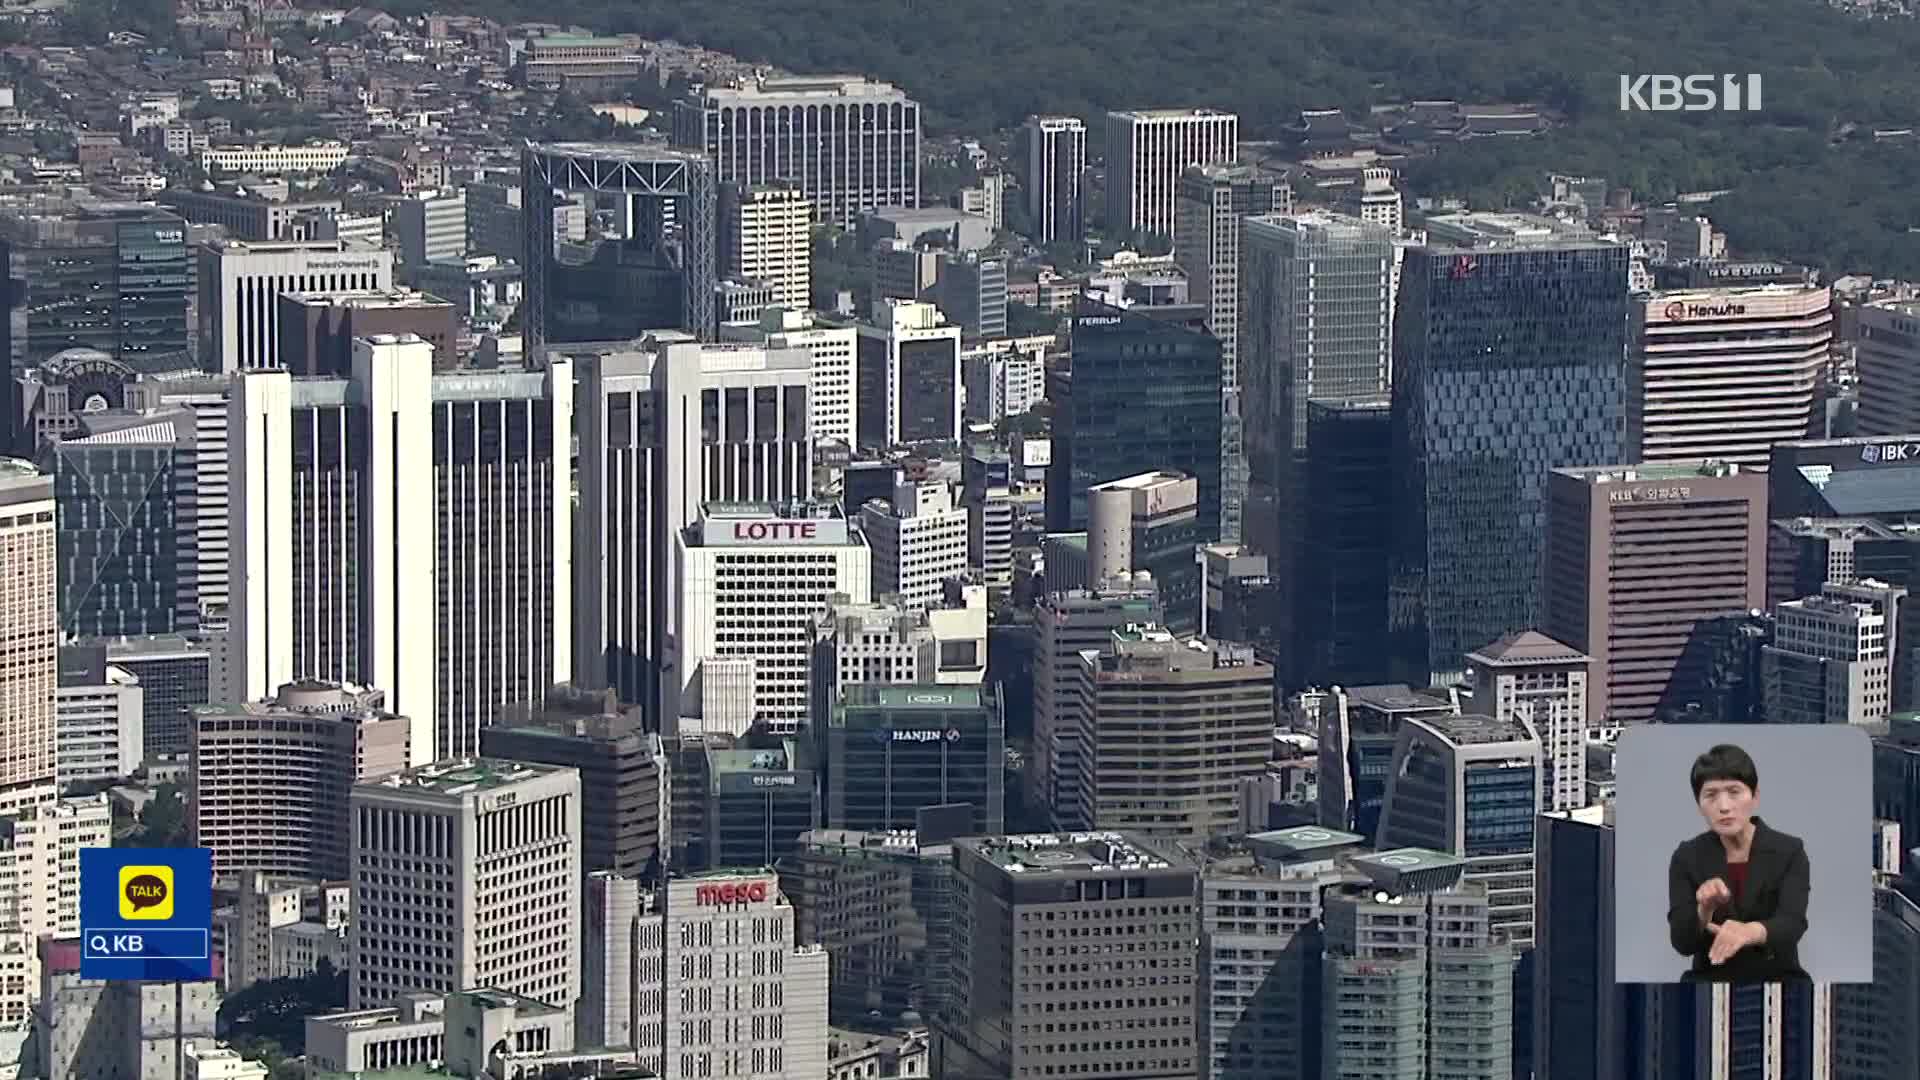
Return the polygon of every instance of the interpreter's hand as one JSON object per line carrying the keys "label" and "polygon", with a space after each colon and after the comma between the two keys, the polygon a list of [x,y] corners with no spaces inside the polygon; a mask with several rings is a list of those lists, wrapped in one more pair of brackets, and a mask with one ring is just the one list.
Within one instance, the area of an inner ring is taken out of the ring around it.
{"label": "interpreter's hand", "polygon": [[1702,883],[1696,890],[1696,900],[1698,921],[1702,927],[1711,929],[1712,915],[1717,909],[1732,902],[1732,894],[1729,886],[1722,878],[1716,877]]}
{"label": "interpreter's hand", "polygon": [[1716,925],[1709,925],[1707,929],[1715,938],[1709,953],[1709,961],[1714,965],[1723,964],[1742,949],[1765,943],[1765,929],[1760,923],[1729,921]]}

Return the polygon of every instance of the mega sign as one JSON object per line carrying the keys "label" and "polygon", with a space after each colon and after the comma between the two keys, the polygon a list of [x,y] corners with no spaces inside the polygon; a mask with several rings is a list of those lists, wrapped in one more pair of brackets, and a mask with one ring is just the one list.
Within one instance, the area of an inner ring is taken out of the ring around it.
{"label": "mega sign", "polygon": [[696,887],[696,904],[700,906],[726,906],[767,901],[769,893],[768,883],[763,881],[702,884]]}

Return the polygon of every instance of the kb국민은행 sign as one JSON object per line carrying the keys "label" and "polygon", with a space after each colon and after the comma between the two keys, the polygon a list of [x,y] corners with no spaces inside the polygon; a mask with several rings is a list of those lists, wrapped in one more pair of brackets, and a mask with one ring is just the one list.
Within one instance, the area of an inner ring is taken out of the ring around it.
{"label": "kb\uad6d\ubbfc\uc740\ud589 sign", "polygon": [[212,890],[211,852],[204,848],[86,848],[81,850],[81,978],[109,980],[179,981],[203,980],[213,978],[211,940]]}

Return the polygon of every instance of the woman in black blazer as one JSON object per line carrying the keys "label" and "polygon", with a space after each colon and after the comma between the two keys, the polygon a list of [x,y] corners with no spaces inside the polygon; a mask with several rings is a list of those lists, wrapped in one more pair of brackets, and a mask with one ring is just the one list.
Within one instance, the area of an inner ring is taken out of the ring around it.
{"label": "woman in black blazer", "polygon": [[1721,744],[1699,756],[1690,773],[1696,802],[1709,830],[1681,843],[1672,854],[1669,875],[1669,925],[1673,948],[1693,961],[1685,981],[1737,982],[1746,983],[1807,979],[1798,959],[1798,944],[1806,929],[1811,870],[1802,840],[1774,829],[1753,813],[1758,803],[1758,773],[1752,758],[1738,746]]}

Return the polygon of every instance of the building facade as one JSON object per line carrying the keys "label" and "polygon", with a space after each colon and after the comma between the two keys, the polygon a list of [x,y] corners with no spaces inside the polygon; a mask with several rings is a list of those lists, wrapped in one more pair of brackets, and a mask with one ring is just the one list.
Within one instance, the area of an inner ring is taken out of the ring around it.
{"label": "building facade", "polygon": [[1106,229],[1109,235],[1120,236],[1137,233],[1172,239],[1174,235],[1179,181],[1190,166],[1230,164],[1237,156],[1238,116],[1212,109],[1166,110],[1110,111],[1106,116]]}
{"label": "building facade", "polygon": [[1102,583],[1091,589],[1053,591],[1036,599],[1038,640],[1034,669],[1032,761],[1024,772],[1028,781],[1027,804],[1037,810],[1044,807],[1057,828],[1085,827],[1081,814],[1081,757],[1084,752],[1082,677],[1082,652],[1107,648],[1114,631],[1129,625],[1159,623],[1161,606],[1153,584],[1130,580]]}
{"label": "building facade", "polygon": [[1887,302],[1858,308],[1858,430],[1864,436],[1892,436],[1920,432],[1920,305],[1912,302]]}
{"label": "building facade", "polygon": [[961,327],[948,323],[935,305],[913,301],[884,299],[876,302],[872,323],[859,322],[855,382],[858,447],[881,450],[902,444],[955,441],[961,436],[963,392],[960,362]]}
{"label": "building facade", "polygon": [[1004,832],[1004,779],[1005,719],[997,693],[992,688],[910,683],[898,685],[852,685],[845,689],[817,733],[824,780],[824,828],[874,832],[918,828],[920,811],[965,803],[970,809],[969,835],[991,835]]}
{"label": "building facade", "polygon": [[802,312],[811,307],[811,232],[812,204],[803,191],[789,184],[742,187],[723,183],[720,192],[722,274],[732,279],[766,282],[775,286],[775,301],[783,309]]}
{"label": "building facade", "polygon": [[1475,708],[1499,721],[1525,724],[1541,742],[1541,813],[1576,809],[1588,804],[1587,761],[1590,657],[1533,630],[1505,637],[1468,654]]}
{"label": "building facade", "polygon": [[0,457],[0,583],[0,624],[11,628],[5,645],[0,647],[0,811],[52,797],[57,774],[55,710],[60,632],[58,616],[56,510],[54,480],[27,462]]}
{"label": "building facade", "polygon": [[1086,219],[1082,187],[1086,161],[1086,126],[1078,117],[1036,116],[1028,118],[1022,129],[1026,142],[1026,172],[1022,181],[1035,243],[1043,245],[1062,242],[1077,243],[1085,233]]}
{"label": "building facade", "polygon": [[281,342],[279,293],[286,292],[392,291],[394,285],[392,252],[362,248],[339,241],[253,243],[229,241],[201,247],[198,252],[198,333],[203,363],[213,370],[228,373],[277,367]]}
{"label": "building facade", "polygon": [[897,485],[891,505],[870,502],[861,509],[859,525],[871,548],[873,596],[896,596],[906,607],[928,607],[940,603],[947,580],[964,577],[968,569],[968,511],[955,503],[951,486],[944,482],[914,482]]}

